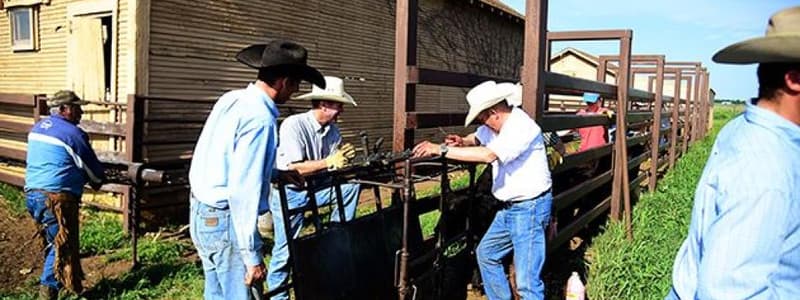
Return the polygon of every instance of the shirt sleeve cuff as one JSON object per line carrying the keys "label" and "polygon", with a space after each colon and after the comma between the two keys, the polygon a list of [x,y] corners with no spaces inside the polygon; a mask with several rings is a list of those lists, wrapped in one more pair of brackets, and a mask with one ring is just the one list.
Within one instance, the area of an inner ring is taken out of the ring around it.
{"label": "shirt sleeve cuff", "polygon": [[261,264],[263,264],[263,258],[259,251],[245,250],[240,250],[240,253],[243,259],[245,265],[250,267],[255,266]]}

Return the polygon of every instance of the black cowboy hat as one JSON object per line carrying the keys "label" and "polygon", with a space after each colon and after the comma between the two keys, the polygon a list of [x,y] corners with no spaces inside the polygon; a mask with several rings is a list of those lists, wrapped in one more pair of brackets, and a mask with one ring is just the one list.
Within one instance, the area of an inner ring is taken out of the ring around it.
{"label": "black cowboy hat", "polygon": [[302,46],[296,43],[285,40],[274,40],[266,44],[257,44],[249,46],[243,49],[236,54],[236,59],[240,62],[250,67],[258,69],[269,69],[277,71],[286,72],[290,75],[307,81],[322,88],[325,88],[325,81],[323,76],[319,71],[312,67],[307,65],[307,50]]}

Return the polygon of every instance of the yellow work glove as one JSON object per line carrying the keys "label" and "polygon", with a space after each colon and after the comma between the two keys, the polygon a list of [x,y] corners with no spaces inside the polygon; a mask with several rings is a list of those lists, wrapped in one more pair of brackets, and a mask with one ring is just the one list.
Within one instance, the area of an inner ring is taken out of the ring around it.
{"label": "yellow work glove", "polygon": [[614,114],[615,113],[611,110],[605,110],[602,114],[606,115],[609,118],[613,118]]}
{"label": "yellow work glove", "polygon": [[559,164],[563,163],[563,158],[560,152],[553,150],[548,156],[548,163],[549,167],[551,170],[555,168]]}
{"label": "yellow work glove", "polygon": [[325,158],[325,162],[328,170],[335,170],[340,169],[347,165],[351,159],[355,157],[355,148],[351,143],[347,143],[332,152],[329,156]]}

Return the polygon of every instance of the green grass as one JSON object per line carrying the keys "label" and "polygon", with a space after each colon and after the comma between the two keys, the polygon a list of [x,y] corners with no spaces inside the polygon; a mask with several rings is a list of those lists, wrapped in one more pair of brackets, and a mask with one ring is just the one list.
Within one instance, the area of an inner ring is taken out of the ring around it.
{"label": "green grass", "polygon": [[[202,270],[198,264],[187,262],[182,256],[189,251],[194,251],[193,247],[185,241],[176,241],[154,240],[146,236],[140,243],[138,249],[141,268],[125,274],[118,278],[103,279],[84,296],[89,299],[202,299],[203,282],[204,282]],[[106,258],[111,261],[131,258],[131,248],[128,246],[113,253]]]}
{"label": "green grass", "polygon": [[127,237],[123,232],[120,217],[118,214],[97,211],[92,209],[83,209],[81,212],[83,217],[80,234],[80,252],[85,255],[103,254],[120,247],[127,241]]}
{"label": "green grass", "polygon": [[4,198],[6,204],[9,208],[13,216],[18,217],[27,215],[27,212],[24,195],[21,190],[17,187],[3,183],[0,183],[0,197]]}
{"label": "green grass", "polygon": [[[168,264],[179,263],[178,259],[187,251],[194,250],[193,246],[187,241],[167,241],[155,240],[145,236],[143,239],[139,240],[137,248],[139,261],[146,264],[150,263],[163,264]],[[124,248],[118,249],[114,251],[105,258],[109,262],[132,259],[132,249],[129,243]]]}
{"label": "green grass", "polygon": [[633,215],[634,241],[627,241],[623,222],[610,222],[605,227],[605,232],[594,238],[588,251],[589,269],[587,291],[590,299],[663,299],[671,285],[671,274],[674,257],[688,230],[695,187],[699,179],[717,133],[722,125],[742,111],[741,105],[733,107],[717,107],[715,113],[715,127],[706,138],[693,145],[670,172],[660,182],[655,192],[643,194],[634,208]]}

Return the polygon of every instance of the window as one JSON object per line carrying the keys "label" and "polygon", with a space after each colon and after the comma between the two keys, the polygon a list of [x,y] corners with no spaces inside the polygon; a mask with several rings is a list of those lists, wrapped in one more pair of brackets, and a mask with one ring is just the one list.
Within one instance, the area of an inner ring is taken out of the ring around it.
{"label": "window", "polygon": [[16,7],[8,9],[9,18],[11,23],[11,36],[12,50],[17,51],[36,50],[36,26],[35,9],[31,6],[26,7]]}

